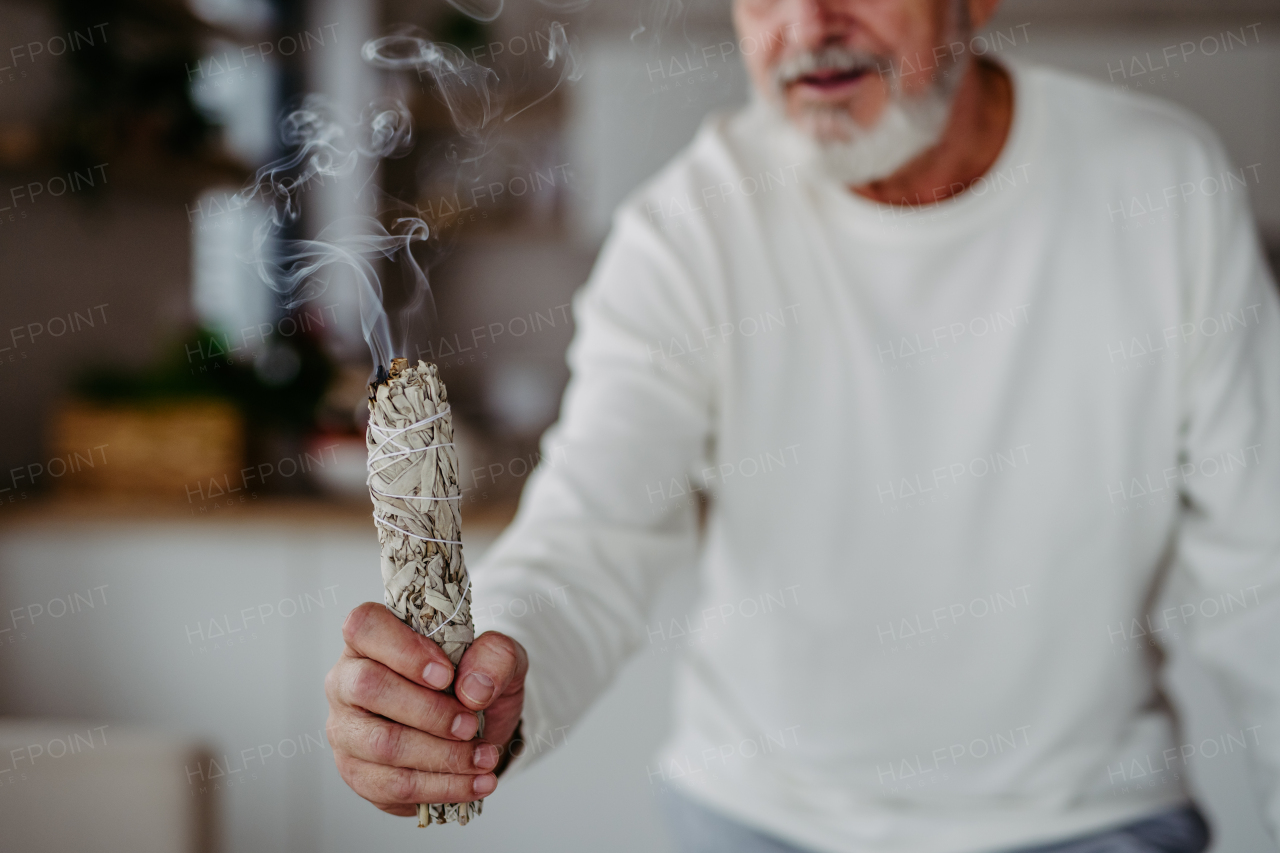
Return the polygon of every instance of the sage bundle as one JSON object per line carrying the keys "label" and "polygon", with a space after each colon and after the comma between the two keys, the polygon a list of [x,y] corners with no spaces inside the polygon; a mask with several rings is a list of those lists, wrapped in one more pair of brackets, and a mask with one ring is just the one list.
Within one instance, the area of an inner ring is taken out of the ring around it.
{"label": "sage bundle", "polygon": [[[418,633],[437,642],[456,667],[474,637],[470,606],[470,583],[462,554],[460,508],[461,493],[450,408],[436,365],[419,361],[415,368],[405,358],[395,358],[388,372],[379,367],[379,381],[370,385],[370,417],[366,439],[368,451],[368,482],[381,549],[381,566],[386,606]],[[482,801],[458,804],[418,804],[419,826],[456,821],[463,825],[481,812]],[[484,722],[481,711],[477,738],[483,734]]]}

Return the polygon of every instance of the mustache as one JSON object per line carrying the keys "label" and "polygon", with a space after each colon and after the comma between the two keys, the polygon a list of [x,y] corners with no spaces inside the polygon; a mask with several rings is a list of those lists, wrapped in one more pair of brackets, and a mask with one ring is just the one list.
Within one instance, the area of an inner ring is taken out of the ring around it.
{"label": "mustache", "polygon": [[806,51],[783,58],[772,71],[773,84],[780,90],[805,76],[820,72],[846,73],[860,71],[873,71],[885,67],[892,69],[892,58],[866,50],[833,45],[814,51]]}

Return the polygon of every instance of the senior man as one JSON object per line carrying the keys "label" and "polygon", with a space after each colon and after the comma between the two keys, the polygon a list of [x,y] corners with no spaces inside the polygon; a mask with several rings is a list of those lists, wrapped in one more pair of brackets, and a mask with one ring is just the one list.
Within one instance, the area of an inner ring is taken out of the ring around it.
{"label": "senior man", "polygon": [[[1277,825],[1277,588],[1280,541],[1280,312],[1245,203],[1251,173],[1232,167],[1210,129],[1178,108],[1041,68],[977,59],[967,47],[997,0],[736,0],[734,14],[756,96],[743,112],[710,118],[688,149],[622,207],[590,281],[577,299],[571,385],[515,521],[474,573],[478,620],[494,616],[455,672],[440,651],[372,603],[355,610],[343,629],[348,646],[328,681],[331,740],[343,779],[384,811],[409,815],[413,803],[469,800],[494,791],[499,773],[558,742],[636,649],[658,641],[680,646],[673,731],[650,773],[675,791],[665,801],[678,848],[701,851],[1202,851],[1208,832],[1185,787],[1185,753],[1156,677],[1162,640],[1177,634],[1222,683],[1239,719],[1226,738],[1258,760],[1257,789]],[[655,592],[667,574],[699,572],[702,602],[672,625],[645,625]],[[489,604],[538,599],[556,603],[519,613]],[[477,709],[485,709],[485,742],[473,741]]]}

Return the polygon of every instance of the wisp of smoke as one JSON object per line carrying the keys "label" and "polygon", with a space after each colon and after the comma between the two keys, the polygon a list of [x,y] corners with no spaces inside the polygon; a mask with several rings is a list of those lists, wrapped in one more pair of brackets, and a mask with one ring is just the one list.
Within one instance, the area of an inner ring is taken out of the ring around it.
{"label": "wisp of smoke", "polygon": [[[651,32],[651,46],[657,48],[661,43],[665,32],[675,29],[678,23],[683,28],[688,9],[685,0],[654,0],[649,5],[640,7],[637,14],[637,25],[630,33],[630,40],[635,42],[637,37],[647,32]],[[646,24],[646,12],[649,20]]]}
{"label": "wisp of smoke", "polygon": [[449,4],[465,15],[483,23],[492,22],[500,16],[504,8],[504,0],[490,0],[490,2],[475,2],[475,0],[448,0]]}
{"label": "wisp of smoke", "polygon": [[[412,121],[407,108],[395,101],[373,102],[350,133],[319,96],[310,95],[281,121],[282,140],[295,150],[289,155],[258,170],[253,181],[236,194],[242,204],[256,196],[268,200],[266,214],[254,232],[252,260],[261,279],[280,295],[283,308],[291,309],[325,292],[333,269],[341,265],[352,270],[357,286],[363,333],[377,366],[389,365],[401,341],[393,341],[376,264],[382,260],[400,263],[409,293],[407,313],[429,303],[429,284],[411,251],[413,243],[428,239],[427,225],[416,215],[397,216],[389,229],[373,216],[354,217],[328,224],[314,239],[286,241],[276,249],[275,238],[301,215],[299,193],[315,181],[354,174],[361,158],[372,160],[403,156],[412,146]],[[384,196],[379,212],[405,207]]]}
{"label": "wisp of smoke", "polygon": [[434,83],[433,93],[447,109],[455,128],[464,138],[475,141],[501,110],[496,93],[497,73],[491,69],[471,60],[458,48],[449,44],[433,42],[418,28],[405,25],[390,35],[368,41],[362,46],[362,57],[373,66],[390,70],[413,70],[422,79],[429,79]]}
{"label": "wisp of smoke", "polygon": [[566,80],[575,82],[582,78],[582,69],[575,52],[572,48],[563,24],[557,21],[549,24],[548,33],[547,57],[544,66],[553,69],[558,62],[561,66],[559,78],[550,90],[515,112],[505,116],[503,121],[509,121],[518,115],[550,97]]}
{"label": "wisp of smoke", "polygon": [[559,12],[573,12],[580,11],[589,5],[593,0],[538,0],[542,5]]}
{"label": "wisp of smoke", "polygon": [[[358,290],[362,330],[373,355],[375,369],[382,370],[405,347],[409,319],[424,306],[434,312],[427,277],[412,254],[413,244],[428,240],[431,231],[415,209],[371,188],[377,197],[376,216],[351,217],[327,224],[312,240],[279,240],[281,233],[300,218],[300,192],[315,182],[354,174],[362,162],[405,156],[413,146],[413,122],[407,107],[395,100],[374,101],[353,126],[343,125],[320,96],[310,95],[283,119],[280,134],[293,153],[258,170],[254,178],[235,198],[242,204],[257,196],[267,200],[269,209],[254,233],[252,260],[261,278],[280,296],[284,308],[292,308],[325,292],[333,269],[344,266],[353,272]],[[496,71],[469,59],[458,47],[429,40],[421,30],[404,26],[389,35],[365,42],[361,57],[377,68],[412,71],[434,83],[433,92],[448,111],[457,133],[481,150],[464,163],[483,157],[485,131],[501,112]],[[563,25],[557,22],[550,26],[545,67],[562,69],[554,86],[523,110],[550,96],[566,80],[579,80],[582,72]],[[393,336],[384,303],[378,265],[383,262],[399,264],[407,294],[399,336]],[[486,10],[472,0],[449,0],[456,8],[482,21],[495,19],[502,9],[502,0]],[[587,0],[550,0],[549,5],[575,6]]]}
{"label": "wisp of smoke", "polygon": [[[449,4],[468,17],[483,23],[493,22],[500,16],[504,8],[504,0],[490,0],[486,2],[476,2],[476,0],[448,0]],[[560,12],[570,12],[579,11],[589,5],[593,0],[538,0],[541,4]]]}
{"label": "wisp of smoke", "polygon": [[[515,111],[505,107],[516,94],[509,86],[500,88],[498,71],[477,62],[454,46],[432,42],[423,31],[415,27],[403,26],[387,36],[369,41],[363,47],[363,58],[376,67],[392,70],[415,72],[420,80],[429,80],[435,96],[447,110],[463,144],[461,152],[453,141],[440,161],[452,167],[454,186],[481,180],[487,170],[481,163],[491,161],[490,155],[510,141],[498,130],[513,118],[551,97],[567,81],[578,81],[583,73],[576,48],[561,22],[552,21],[532,36],[533,44],[541,50],[543,69],[559,69],[551,86]],[[423,174],[435,173],[431,163]],[[504,116],[502,123],[494,120],[500,115]]]}

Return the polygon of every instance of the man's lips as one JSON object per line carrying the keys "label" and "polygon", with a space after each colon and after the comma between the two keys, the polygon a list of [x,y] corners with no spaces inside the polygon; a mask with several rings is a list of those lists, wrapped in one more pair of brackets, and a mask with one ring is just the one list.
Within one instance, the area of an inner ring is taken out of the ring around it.
{"label": "man's lips", "polygon": [[864,67],[846,70],[826,69],[803,75],[791,81],[790,86],[799,86],[811,92],[826,94],[839,94],[852,87],[864,78],[870,74],[870,69]]}

